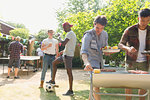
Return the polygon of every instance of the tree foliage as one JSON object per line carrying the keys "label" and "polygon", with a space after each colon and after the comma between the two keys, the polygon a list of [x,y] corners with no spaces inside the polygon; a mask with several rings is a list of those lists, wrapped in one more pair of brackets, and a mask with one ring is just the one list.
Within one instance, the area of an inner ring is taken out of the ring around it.
{"label": "tree foliage", "polygon": [[125,0],[111,0],[111,2],[109,6],[107,8],[103,9],[102,8],[103,15],[104,13],[107,17],[108,21],[108,23],[105,29],[108,33],[110,38],[109,39],[109,43],[110,45],[114,45],[118,44],[122,35],[122,34],[126,28],[137,23],[138,21],[138,11],[142,8],[146,6],[144,5],[148,4],[144,2],[140,2],[140,0],[129,0],[131,1]]}
{"label": "tree foliage", "polygon": [[44,39],[48,37],[47,30],[45,29],[41,29],[36,36],[35,36],[38,41],[42,41]]}
{"label": "tree foliage", "polygon": [[79,12],[76,14],[69,14],[71,15],[64,20],[72,24],[73,24],[72,30],[76,33],[77,38],[78,42],[81,42],[81,40],[85,31],[90,29],[93,28],[93,24],[94,16],[96,16],[97,13],[95,13],[91,11],[87,12]]}
{"label": "tree foliage", "polygon": [[124,30],[129,26],[136,24],[138,21],[138,11],[144,7],[149,7],[149,2],[142,2],[139,0],[129,0],[131,1],[125,0],[111,0],[108,6],[102,9],[101,10],[101,11],[98,10],[97,12],[89,11],[89,10],[85,12],[78,12],[75,14],[70,13],[66,16],[69,16],[63,20],[66,21],[67,21],[75,26],[72,27],[72,29],[76,34],[79,41],[81,42],[82,37],[85,31],[90,29],[93,28],[93,22],[94,18],[98,15],[104,15],[106,16],[108,20],[108,24],[106,25],[105,30],[108,32],[109,36],[109,44],[111,45],[115,45],[119,43],[121,37]]}
{"label": "tree foliage", "polygon": [[[93,22],[94,18],[98,15],[104,15],[106,16],[108,20],[108,24],[106,25],[105,29],[108,33],[109,37],[109,45],[111,46],[118,45],[119,42],[122,35],[122,34],[126,28],[137,23],[138,21],[138,11],[142,9],[143,8],[150,8],[150,2],[146,1],[141,2],[141,0],[110,0],[110,1],[107,6],[107,7],[104,8],[95,12],[92,10],[93,11],[79,12],[75,13],[77,14],[71,13],[67,14],[67,17],[63,20],[66,21],[67,21],[75,26],[72,27],[72,30],[76,33],[78,41],[81,42],[82,37],[85,31],[89,30],[89,29],[93,28]],[[111,60],[115,60],[117,65],[119,64],[119,61],[123,61],[124,59],[125,53],[121,51],[120,53],[117,53],[111,56],[110,59]]]}
{"label": "tree foliage", "polygon": [[8,24],[15,27],[16,28],[22,28],[26,29],[25,25],[23,24],[10,22],[7,22]]}
{"label": "tree foliage", "polygon": [[[150,3],[148,2],[142,2],[139,0],[129,0],[131,1],[125,0],[111,0],[110,5],[104,9],[102,9],[102,13],[106,15],[108,20],[108,23],[106,27],[105,26],[105,30],[108,32],[109,38],[109,45],[111,46],[118,45],[119,42],[123,33],[126,28],[135,24],[138,23],[138,11],[142,9],[143,8],[145,8],[150,7]],[[119,66],[119,62],[122,61],[124,61],[124,57],[125,55],[124,51],[122,51],[119,53],[113,54],[111,58],[109,59],[115,61],[116,65]]]}
{"label": "tree foliage", "polygon": [[19,36],[24,39],[28,39],[29,37],[29,30],[21,28],[17,28],[15,29],[10,31],[10,35],[14,36],[15,37]]}
{"label": "tree foliage", "polygon": [[65,21],[66,18],[70,17],[70,14],[76,14],[80,12],[88,12],[89,10],[93,12],[96,12],[100,9],[106,6],[107,5],[106,2],[108,0],[69,0],[65,2],[66,6],[65,8],[57,10],[57,18],[59,25],[58,24],[59,29],[57,31],[62,33],[63,32],[62,29],[63,31],[62,25]]}

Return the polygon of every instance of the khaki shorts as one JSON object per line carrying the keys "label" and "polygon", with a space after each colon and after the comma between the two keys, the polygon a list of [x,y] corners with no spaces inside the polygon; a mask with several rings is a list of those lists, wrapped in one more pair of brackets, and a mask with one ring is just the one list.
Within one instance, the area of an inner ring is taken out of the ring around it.
{"label": "khaki shorts", "polygon": [[126,70],[139,70],[148,71],[149,67],[148,69],[147,62],[133,62],[129,64],[126,64]]}

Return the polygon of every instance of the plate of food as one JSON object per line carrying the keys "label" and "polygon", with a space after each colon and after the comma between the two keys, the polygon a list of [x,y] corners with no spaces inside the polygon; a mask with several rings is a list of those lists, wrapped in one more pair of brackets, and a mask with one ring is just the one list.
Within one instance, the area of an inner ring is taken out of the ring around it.
{"label": "plate of food", "polygon": [[115,53],[120,52],[120,49],[118,49],[118,46],[112,46],[114,47],[108,46],[104,46],[106,47],[102,48],[103,53]]}

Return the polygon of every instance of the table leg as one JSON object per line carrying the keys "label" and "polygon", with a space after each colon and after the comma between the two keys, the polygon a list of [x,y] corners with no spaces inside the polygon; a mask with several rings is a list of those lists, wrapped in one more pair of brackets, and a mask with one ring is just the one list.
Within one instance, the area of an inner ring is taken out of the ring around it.
{"label": "table leg", "polygon": [[27,76],[29,71],[29,66],[28,64],[28,67]]}
{"label": "table leg", "polygon": [[147,56],[147,66],[150,72],[150,69],[149,66],[150,68],[149,63],[149,58],[150,56]]}
{"label": "table leg", "polygon": [[3,75],[4,73],[4,60],[2,60],[3,66]]}
{"label": "table leg", "polygon": [[37,60],[37,67],[39,71],[39,60]]}

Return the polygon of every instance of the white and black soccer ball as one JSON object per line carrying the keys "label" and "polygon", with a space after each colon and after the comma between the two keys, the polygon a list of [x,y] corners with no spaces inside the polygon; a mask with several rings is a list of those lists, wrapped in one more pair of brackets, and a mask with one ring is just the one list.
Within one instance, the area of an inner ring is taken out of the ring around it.
{"label": "white and black soccer ball", "polygon": [[50,84],[46,84],[46,91],[49,92],[53,92],[54,90],[54,89]]}

